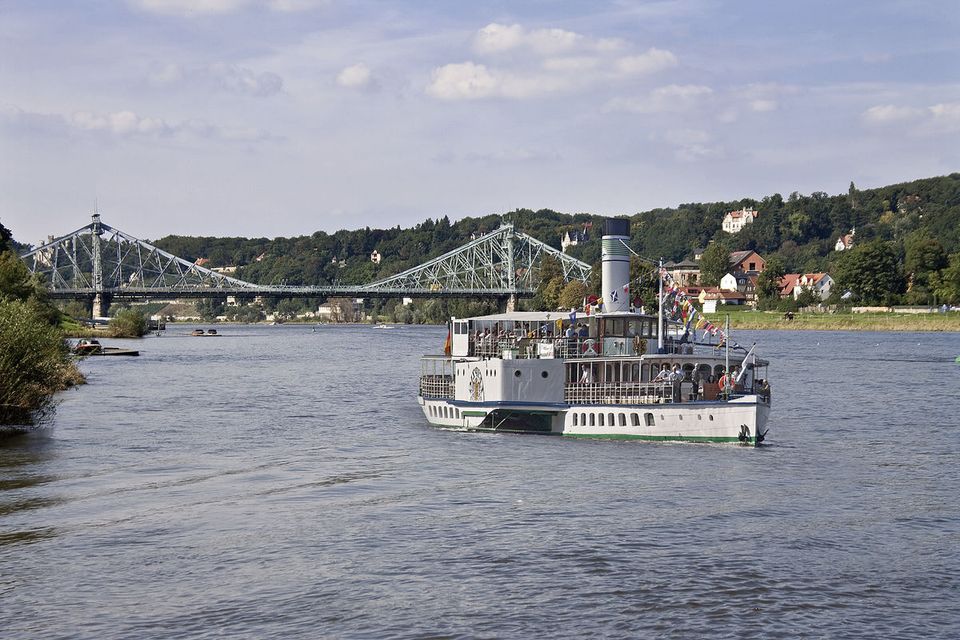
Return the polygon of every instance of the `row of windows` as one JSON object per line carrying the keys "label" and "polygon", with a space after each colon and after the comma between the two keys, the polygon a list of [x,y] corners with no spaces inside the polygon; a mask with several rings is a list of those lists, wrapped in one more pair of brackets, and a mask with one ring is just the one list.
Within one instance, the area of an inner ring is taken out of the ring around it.
{"label": "row of windows", "polygon": [[428,408],[430,417],[453,418],[460,419],[461,415],[459,409],[453,407],[443,406],[429,406]]}
{"label": "row of windows", "polygon": [[[619,426],[623,427],[627,426],[628,414],[629,416],[630,426],[640,426],[640,415],[637,413],[626,414],[622,412],[618,413],[610,412],[605,414],[601,412],[599,413],[573,412],[573,426]],[[655,418],[653,412],[644,413],[644,425],[650,427],[655,426]],[[710,413],[708,417],[710,421],[714,421],[714,416]],[[696,419],[703,420],[702,414],[698,414]],[[664,420],[664,414],[661,414],[659,419]],[[680,420],[684,419],[682,414],[678,416]]]}

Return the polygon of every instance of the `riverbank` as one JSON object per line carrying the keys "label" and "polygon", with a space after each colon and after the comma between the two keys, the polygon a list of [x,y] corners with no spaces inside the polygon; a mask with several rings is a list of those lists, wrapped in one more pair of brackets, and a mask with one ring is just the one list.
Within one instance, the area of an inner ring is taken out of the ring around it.
{"label": "riverbank", "polygon": [[762,330],[766,329],[787,330],[866,331],[926,332],[960,332],[960,312],[920,314],[910,314],[885,312],[877,313],[794,313],[791,320],[781,312],[766,312],[747,310],[733,310],[704,316],[712,323],[722,327],[726,317],[729,316],[732,329]]}

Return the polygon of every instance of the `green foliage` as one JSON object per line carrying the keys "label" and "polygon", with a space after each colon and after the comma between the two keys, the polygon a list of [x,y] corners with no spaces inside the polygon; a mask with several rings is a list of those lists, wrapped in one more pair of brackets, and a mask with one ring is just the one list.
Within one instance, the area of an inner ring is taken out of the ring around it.
{"label": "green foliage", "polygon": [[905,285],[902,269],[895,244],[878,240],[855,246],[853,249],[843,252],[837,262],[835,273],[836,286],[841,291],[852,291],[860,302],[867,305],[889,305],[898,302],[898,296],[903,292]]}
{"label": "green foliage", "polygon": [[701,277],[701,283],[706,286],[718,286],[721,279],[731,270],[730,251],[726,243],[721,241],[712,243],[705,249],[700,263]]}
{"label": "green foliage", "polygon": [[111,337],[124,338],[141,337],[147,333],[147,321],[144,315],[140,311],[133,309],[123,309],[115,314],[109,321],[109,326]]}
{"label": "green foliage", "polygon": [[82,381],[82,377],[72,364],[67,346],[59,329],[49,323],[46,311],[36,300],[26,301],[6,299],[0,301],[0,424],[31,424],[34,416],[50,405],[52,395],[57,391]]}
{"label": "green foliage", "polygon": [[776,308],[779,299],[780,281],[784,276],[786,272],[782,261],[778,258],[772,258],[766,262],[765,270],[758,275],[757,282],[757,287],[756,291],[758,308],[764,310]]}
{"label": "green foliage", "polygon": [[932,280],[932,289],[937,297],[938,302],[952,304],[960,304],[960,252],[951,255],[949,261],[949,265],[938,273],[933,275]]}
{"label": "green foliage", "polygon": [[4,252],[11,248],[9,245],[12,235],[10,231],[0,222],[0,253]]}
{"label": "green foliage", "polygon": [[582,308],[584,298],[588,295],[586,285],[578,280],[573,280],[565,285],[561,290],[558,301],[558,307],[564,309],[577,309]]}

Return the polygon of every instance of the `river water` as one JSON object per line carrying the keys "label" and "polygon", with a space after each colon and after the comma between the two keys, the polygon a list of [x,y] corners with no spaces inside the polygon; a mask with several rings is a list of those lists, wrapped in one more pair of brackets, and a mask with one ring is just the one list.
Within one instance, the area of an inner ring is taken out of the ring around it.
{"label": "river water", "polygon": [[293,326],[221,326],[221,337],[189,337],[191,327],[174,326],[162,336],[137,341],[140,358],[92,358],[82,363],[90,384],[64,394],[51,427],[0,442],[0,638],[545,638],[549,637],[956,638],[960,635],[960,390],[960,335],[817,332],[739,332],[736,338],[772,360],[773,410],[766,447],[751,449],[725,445],[662,444],[451,432],[428,427],[415,401],[419,353],[441,351],[445,330],[437,327]]}

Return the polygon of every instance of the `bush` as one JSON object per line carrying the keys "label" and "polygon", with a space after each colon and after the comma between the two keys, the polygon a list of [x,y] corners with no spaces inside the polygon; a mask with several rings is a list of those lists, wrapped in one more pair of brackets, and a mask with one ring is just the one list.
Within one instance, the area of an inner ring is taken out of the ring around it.
{"label": "bush", "polygon": [[147,321],[144,315],[137,311],[132,309],[124,309],[116,314],[109,322],[110,336],[117,338],[141,337],[147,333]]}
{"label": "bush", "polygon": [[83,378],[70,359],[69,349],[59,329],[48,322],[47,309],[36,302],[0,301],[0,424],[32,424],[34,416],[40,414],[50,406],[52,395],[57,391],[82,382]]}

